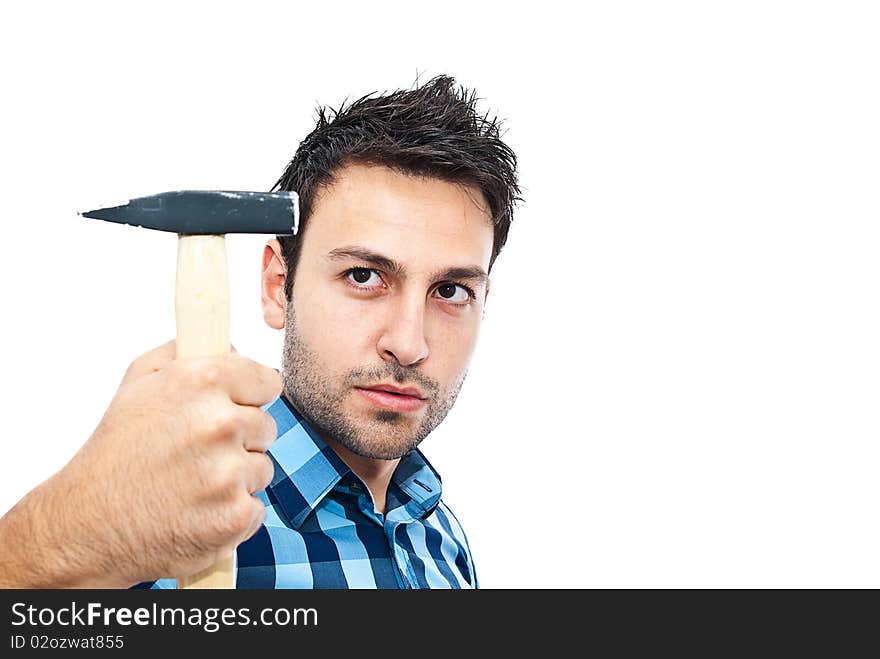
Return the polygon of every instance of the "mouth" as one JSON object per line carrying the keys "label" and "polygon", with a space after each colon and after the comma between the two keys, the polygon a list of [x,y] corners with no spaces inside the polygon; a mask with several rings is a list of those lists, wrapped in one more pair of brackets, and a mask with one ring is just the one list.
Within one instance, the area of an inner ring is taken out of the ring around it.
{"label": "mouth", "polygon": [[400,412],[416,411],[424,405],[426,399],[421,396],[421,392],[414,388],[399,388],[388,385],[377,385],[373,387],[355,387],[359,394],[374,405],[389,410]]}
{"label": "mouth", "polygon": [[424,400],[425,398],[420,390],[414,387],[399,387],[389,384],[380,384],[367,387],[359,387],[366,390],[377,391],[398,395],[408,396]]}

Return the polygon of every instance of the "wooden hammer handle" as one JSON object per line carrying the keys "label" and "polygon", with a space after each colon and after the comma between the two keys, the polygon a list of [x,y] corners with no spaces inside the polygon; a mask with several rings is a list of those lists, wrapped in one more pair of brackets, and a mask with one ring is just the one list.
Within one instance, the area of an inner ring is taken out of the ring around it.
{"label": "wooden hammer handle", "polygon": [[[226,354],[230,352],[229,323],[229,289],[225,237],[221,235],[179,235],[175,301],[176,323],[176,358],[191,358]],[[230,589],[235,588],[234,555],[219,557],[214,565],[194,575],[178,578],[178,588]]]}

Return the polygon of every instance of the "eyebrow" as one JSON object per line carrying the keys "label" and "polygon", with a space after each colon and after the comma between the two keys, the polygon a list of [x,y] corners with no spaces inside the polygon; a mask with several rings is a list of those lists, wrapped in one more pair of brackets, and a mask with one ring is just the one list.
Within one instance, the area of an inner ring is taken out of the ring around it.
{"label": "eyebrow", "polygon": [[[406,268],[396,260],[360,246],[347,246],[331,250],[326,256],[327,260],[336,261],[359,260],[387,271],[402,279],[406,278],[407,274]],[[431,279],[436,280],[443,280],[450,279],[471,281],[476,284],[485,284],[488,279],[487,273],[478,265],[470,265],[466,266],[455,266],[438,270],[432,274]]]}

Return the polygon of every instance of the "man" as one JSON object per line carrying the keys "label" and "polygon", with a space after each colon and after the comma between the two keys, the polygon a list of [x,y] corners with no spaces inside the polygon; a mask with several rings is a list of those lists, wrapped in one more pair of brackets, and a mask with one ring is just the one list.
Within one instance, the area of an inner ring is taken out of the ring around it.
{"label": "man", "polygon": [[[255,370],[263,383],[259,391],[236,391],[228,363],[216,358],[194,376],[204,400],[223,400],[225,422],[195,434],[200,437],[176,462],[152,458],[156,466],[141,485],[147,493],[166,492],[155,479],[172,481],[176,496],[165,495],[174,527],[163,536],[155,524],[137,521],[145,531],[127,533],[123,519],[110,542],[125,556],[124,548],[150,547],[156,559],[119,558],[104,563],[113,576],[103,580],[75,549],[55,543],[54,552],[76,555],[63,562],[91,569],[91,580],[56,579],[62,585],[125,585],[135,575],[188,574],[236,545],[236,586],[240,588],[469,588],[478,586],[475,565],[462,527],[442,499],[440,477],[416,447],[449,413],[464,380],[476,341],[490,284],[488,274],[503,247],[518,194],[515,154],[500,139],[497,122],[475,113],[475,96],[442,75],[415,89],[364,98],[338,110],[330,121],[322,109],[315,130],[302,142],[275,189],[296,190],[300,196],[300,233],[267,243],[263,256],[262,307],[267,324],[285,330],[280,397],[267,397],[269,377],[242,357],[235,363],[241,371]],[[179,371],[178,365],[169,365],[173,345],[133,370],[148,374],[137,382]],[[26,505],[14,511],[7,530],[21,527],[52,505]],[[56,484],[42,498],[57,502],[60,492],[74,490]],[[174,587],[174,579],[142,582],[138,587]],[[201,478],[192,478],[193,452],[203,458],[194,466]],[[275,422],[251,413],[258,404]],[[126,571],[116,565],[122,560],[133,564]],[[165,471],[172,468],[181,472],[174,480]],[[172,549],[169,537],[183,538]]]}

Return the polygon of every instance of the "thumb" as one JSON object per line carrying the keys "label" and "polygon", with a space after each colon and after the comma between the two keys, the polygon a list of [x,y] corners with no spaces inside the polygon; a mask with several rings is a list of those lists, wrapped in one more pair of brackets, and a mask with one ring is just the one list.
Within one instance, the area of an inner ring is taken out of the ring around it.
{"label": "thumb", "polygon": [[160,370],[173,361],[176,355],[176,343],[174,339],[143,354],[134,360],[129,366],[122,380],[122,384],[127,383],[153,373]]}

